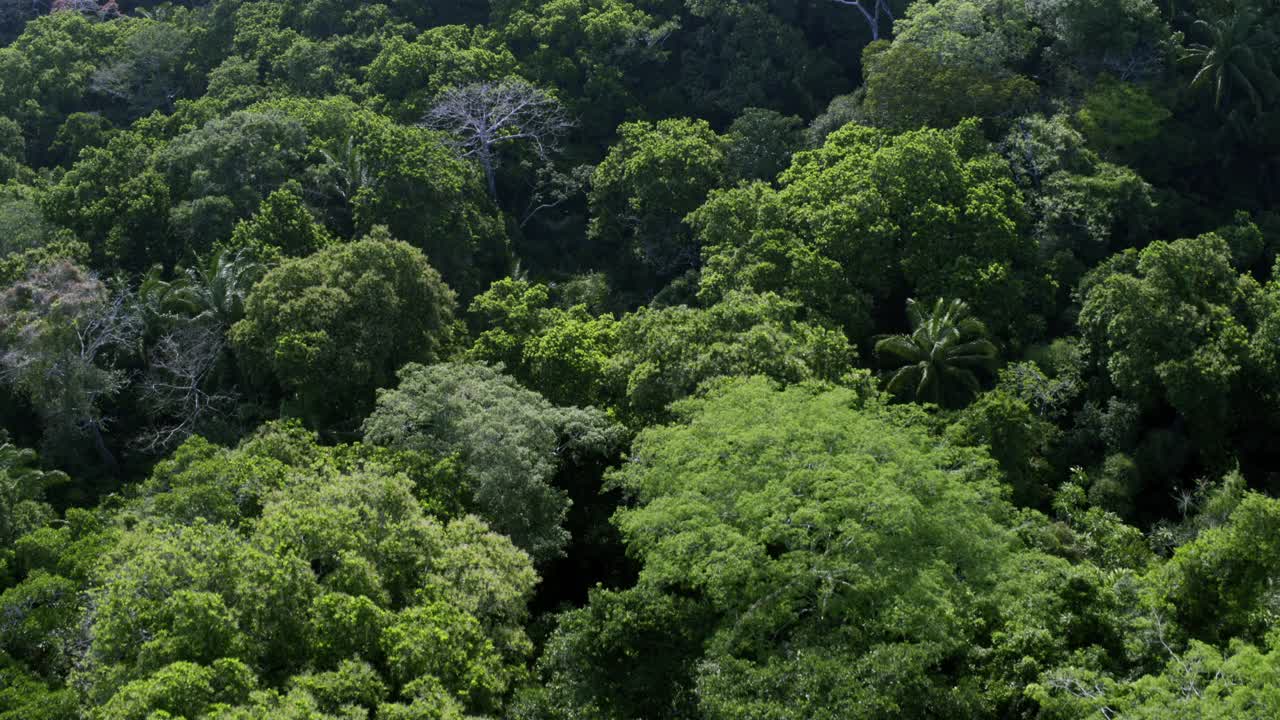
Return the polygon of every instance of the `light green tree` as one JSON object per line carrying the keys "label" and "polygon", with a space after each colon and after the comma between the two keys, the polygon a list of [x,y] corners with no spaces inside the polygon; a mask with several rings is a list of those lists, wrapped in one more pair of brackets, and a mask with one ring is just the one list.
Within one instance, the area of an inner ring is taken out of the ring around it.
{"label": "light green tree", "polygon": [[53,518],[53,510],[44,500],[44,491],[50,487],[67,482],[69,478],[63,473],[56,471],[45,471],[37,467],[37,454],[33,451],[19,448],[9,443],[0,443],[0,547],[6,552],[17,538],[40,527]]}
{"label": "light green tree", "polygon": [[376,408],[363,425],[366,440],[393,448],[428,452],[439,457],[457,455],[471,496],[470,506],[541,563],[561,555],[569,536],[562,526],[569,504],[565,492],[551,483],[558,470],[578,457],[609,456],[621,443],[620,430],[594,409],[557,407],[489,366],[465,363],[447,363],[428,367],[411,363],[400,370],[398,387],[380,392]]}
{"label": "light green tree", "polygon": [[[614,518],[641,570],[636,589],[620,593],[597,591],[588,609],[570,614],[551,643],[548,713],[565,717],[586,711],[605,718],[680,717],[735,718],[961,716],[977,712],[976,699],[940,670],[973,650],[980,599],[997,584],[1001,566],[1019,553],[1004,524],[1010,519],[990,460],[981,451],[951,446],[928,436],[918,414],[896,412],[854,391],[810,384],[779,390],[762,377],[724,384],[703,398],[678,404],[676,424],[646,429],[637,437],[630,460],[611,479],[631,500]],[[627,656],[609,652],[657,654],[663,673],[607,673]],[[569,648],[583,648],[589,637],[596,638],[582,655],[569,654]]]}
{"label": "light green tree", "polygon": [[1039,268],[1036,242],[1025,232],[1028,218],[1008,163],[993,152],[972,121],[948,130],[919,130],[898,134],[851,124],[829,135],[823,147],[795,154],[790,168],[781,174],[779,191],[757,184],[718,192],[688,218],[703,249],[702,295],[710,301],[730,289],[774,292],[839,322],[858,342],[872,333],[877,302],[897,297],[952,297],[966,300],[1002,338],[1035,336],[1049,285]]}
{"label": "light green tree", "polygon": [[821,322],[804,321],[801,306],[770,293],[754,294],[733,291],[715,304],[705,308],[678,307],[641,309],[624,317],[618,324],[618,347],[610,362],[610,382],[621,402],[624,415],[632,424],[643,425],[667,419],[670,404],[692,394],[710,380],[737,375],[762,375],[782,383],[799,383],[809,380],[838,381],[851,367],[856,354],[842,331]]}

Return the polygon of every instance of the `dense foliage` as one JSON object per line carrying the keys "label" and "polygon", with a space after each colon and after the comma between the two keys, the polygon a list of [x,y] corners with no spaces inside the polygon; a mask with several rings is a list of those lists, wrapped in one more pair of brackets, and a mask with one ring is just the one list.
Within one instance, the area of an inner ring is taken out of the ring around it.
{"label": "dense foliage", "polygon": [[1262,0],[280,0],[0,0],[0,720],[806,720],[932,718],[1050,720],[1280,717],[1280,147],[1280,9]]}

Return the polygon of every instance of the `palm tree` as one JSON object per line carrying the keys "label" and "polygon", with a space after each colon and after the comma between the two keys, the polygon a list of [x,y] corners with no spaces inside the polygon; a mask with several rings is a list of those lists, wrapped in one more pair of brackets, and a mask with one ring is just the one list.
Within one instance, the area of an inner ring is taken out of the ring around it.
{"label": "palm tree", "polygon": [[6,442],[0,442],[0,541],[9,546],[21,533],[38,527],[52,512],[42,502],[44,492],[48,487],[68,481],[68,477],[59,471],[40,471],[34,451],[19,448]]}
{"label": "palm tree", "polygon": [[320,150],[322,161],[308,172],[307,191],[330,220],[333,227],[343,229],[345,235],[350,235],[354,231],[352,215],[360,192],[368,190],[377,191],[378,171],[364,154],[353,135],[345,143],[335,146],[332,152]]}
{"label": "palm tree", "polygon": [[152,315],[165,332],[156,339],[147,355],[147,372],[141,383],[141,397],[150,410],[154,422],[135,439],[135,445],[145,452],[165,451],[184,440],[209,421],[227,415],[236,405],[235,377],[228,378],[224,371],[234,367],[228,361],[227,332],[233,324],[244,316],[246,298],[266,270],[246,249],[235,251],[221,250],[188,269],[185,276],[170,282],[162,280],[158,271],[151,272],[144,279],[139,293]]}
{"label": "palm tree", "polygon": [[187,271],[187,278],[175,292],[175,299],[183,304],[189,315],[195,319],[211,321],[221,328],[228,328],[243,317],[245,301],[250,291],[266,272],[265,266],[255,260],[249,250],[220,250]]}
{"label": "palm tree", "polygon": [[1246,93],[1256,112],[1261,112],[1264,102],[1273,96],[1280,83],[1269,59],[1277,41],[1252,12],[1242,11],[1213,21],[1197,20],[1193,25],[1206,36],[1209,42],[1192,44],[1183,59],[1200,63],[1200,67],[1191,84],[1192,88],[1212,85],[1214,92],[1214,108],[1221,111],[1225,103],[1229,104],[1233,90],[1238,89]]}
{"label": "palm tree", "polygon": [[910,334],[884,337],[876,343],[875,351],[882,360],[889,358],[896,360],[899,366],[887,374],[886,388],[891,392],[904,394],[919,402],[929,402],[948,407],[958,407],[980,390],[978,371],[990,371],[994,365],[997,351],[995,345],[986,339],[987,330],[983,324],[971,315],[969,306],[964,301],[938,299],[931,306],[912,300],[907,300],[907,311],[912,330]]}
{"label": "palm tree", "polygon": [[247,249],[231,250],[222,249],[197,262],[195,266],[187,269],[184,275],[169,281],[163,279],[163,267],[156,265],[143,276],[138,289],[138,296],[151,321],[166,325],[188,321],[210,323],[225,330],[243,317],[245,300],[251,289],[267,270]]}

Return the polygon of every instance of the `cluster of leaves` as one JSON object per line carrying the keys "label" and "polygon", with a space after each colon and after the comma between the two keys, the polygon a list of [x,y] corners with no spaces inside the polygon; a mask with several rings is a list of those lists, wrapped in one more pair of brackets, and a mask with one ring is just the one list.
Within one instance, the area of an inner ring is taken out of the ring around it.
{"label": "cluster of leaves", "polygon": [[[97,717],[142,718],[163,711],[177,717],[300,717],[307,713],[344,714],[360,708],[415,717],[455,717],[496,707],[521,677],[530,646],[522,628],[526,599],[536,579],[528,556],[473,515],[465,515],[449,492],[449,466],[420,453],[387,451],[361,446],[323,447],[297,425],[268,425],[233,450],[196,439],[186,442],[118,507],[68,515],[68,524],[33,531],[16,544],[10,556],[26,577],[0,596],[8,618],[4,644],[10,658],[45,670],[69,672]],[[44,479],[18,466],[7,476],[29,494],[37,493]],[[8,508],[14,524],[32,521],[33,500],[26,499]]]}
{"label": "cluster of leaves", "polygon": [[0,719],[238,720],[689,719],[1273,717],[1280,713],[1280,516],[1273,435],[1280,418],[1280,11],[1266,2],[1115,0],[170,0],[0,0]]}

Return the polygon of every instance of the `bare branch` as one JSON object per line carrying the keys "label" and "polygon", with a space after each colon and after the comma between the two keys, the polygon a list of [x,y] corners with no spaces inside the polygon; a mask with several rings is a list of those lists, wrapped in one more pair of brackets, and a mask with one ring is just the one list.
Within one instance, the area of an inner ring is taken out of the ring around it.
{"label": "bare branch", "polygon": [[[1096,703],[1103,701],[1106,696],[1106,690],[1100,683],[1088,684],[1084,682],[1071,671],[1067,670],[1053,673],[1047,680],[1046,685],[1053,689],[1065,692],[1078,698]],[[1111,720],[1116,717],[1116,711],[1108,705],[1102,704],[1097,708],[1105,720]]]}
{"label": "bare branch", "polygon": [[155,422],[133,442],[143,452],[160,452],[170,449],[195,433],[201,425],[226,414],[234,408],[239,396],[231,392],[212,392],[210,380],[226,348],[223,329],[214,323],[191,321],[184,326],[161,337],[149,356],[150,370],[142,381],[140,391],[142,399],[151,409]]}
{"label": "bare branch", "polygon": [[103,416],[102,401],[115,395],[128,381],[124,372],[115,368],[116,355],[133,352],[143,331],[143,321],[137,310],[134,296],[125,286],[109,289],[96,276],[64,260],[38,268],[0,295],[0,379],[8,382],[28,397],[41,416],[47,431],[71,431],[91,435],[104,462],[111,465],[115,463],[101,436],[109,420]]}
{"label": "bare branch", "polygon": [[881,18],[883,14],[891,27],[894,17],[888,0],[875,0],[871,10],[867,9],[866,0],[831,0],[838,4],[853,7],[859,11],[867,23],[871,32],[873,41],[880,39],[881,31]]}
{"label": "bare branch", "polygon": [[588,183],[594,167],[589,165],[583,165],[572,168],[568,173],[560,173],[549,163],[538,169],[538,180],[526,209],[520,221],[520,228],[525,227],[538,213],[556,208],[571,199],[582,194]]}
{"label": "bare branch", "polygon": [[519,79],[508,79],[498,83],[484,82],[451,89],[441,94],[421,124],[451,134],[460,157],[473,158],[480,164],[485,174],[490,196],[496,198],[497,149],[499,145],[520,142],[531,145],[539,157],[545,161],[557,150],[560,140],[574,126],[556,99],[539,88]]}

